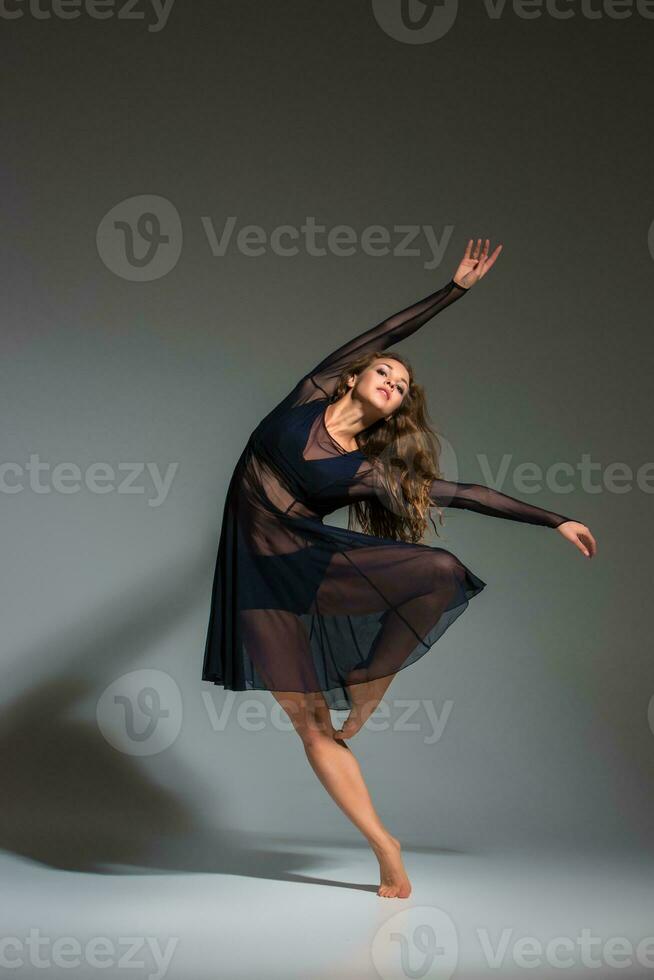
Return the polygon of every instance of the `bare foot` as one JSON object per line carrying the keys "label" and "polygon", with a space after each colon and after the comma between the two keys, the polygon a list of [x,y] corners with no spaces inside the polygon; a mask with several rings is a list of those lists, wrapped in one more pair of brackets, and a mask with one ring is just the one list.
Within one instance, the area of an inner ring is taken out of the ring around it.
{"label": "bare foot", "polygon": [[368,672],[366,668],[357,668],[352,670],[346,675],[345,684],[348,688],[353,705],[341,729],[334,732],[334,736],[338,738],[350,738],[357,733],[377,707],[392,679],[392,676],[383,677],[368,681]]}
{"label": "bare foot", "polygon": [[411,893],[412,887],[402,861],[400,840],[389,834],[387,842],[377,845],[371,845],[379,861],[381,882],[377,893],[379,897],[398,898],[408,898]]}

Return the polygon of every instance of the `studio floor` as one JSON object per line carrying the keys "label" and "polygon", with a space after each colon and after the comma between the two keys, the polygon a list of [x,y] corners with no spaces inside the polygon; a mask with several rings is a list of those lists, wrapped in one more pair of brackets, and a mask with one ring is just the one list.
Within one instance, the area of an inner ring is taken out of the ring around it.
{"label": "studio floor", "polygon": [[414,887],[409,900],[378,898],[375,859],[365,846],[234,835],[211,846],[210,840],[168,841],[155,837],[144,865],[109,863],[80,870],[52,866],[6,851],[0,857],[3,892],[2,968],[15,977],[136,977],[178,980],[217,978],[257,980],[363,980],[369,978],[553,978],[641,978],[654,976],[654,892],[651,859],[640,854],[468,851],[405,848],[405,862]]}

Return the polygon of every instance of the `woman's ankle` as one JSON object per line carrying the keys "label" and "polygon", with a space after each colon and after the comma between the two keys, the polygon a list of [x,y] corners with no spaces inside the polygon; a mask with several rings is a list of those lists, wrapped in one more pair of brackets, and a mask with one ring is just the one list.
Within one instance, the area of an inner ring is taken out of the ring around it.
{"label": "woman's ankle", "polygon": [[385,830],[368,839],[368,842],[373,850],[382,850],[386,848],[391,844],[399,845],[399,842],[389,831]]}

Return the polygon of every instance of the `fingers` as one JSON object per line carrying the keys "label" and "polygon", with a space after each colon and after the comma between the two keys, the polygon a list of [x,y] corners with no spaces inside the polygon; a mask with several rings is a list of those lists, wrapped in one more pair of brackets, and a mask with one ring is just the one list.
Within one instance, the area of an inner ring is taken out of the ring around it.
{"label": "fingers", "polygon": [[485,272],[490,270],[497,259],[502,250],[503,246],[501,243],[495,249],[492,254],[488,259],[485,268]]}
{"label": "fingers", "polygon": [[490,244],[489,239],[485,239],[484,244],[482,249],[482,239],[478,238],[475,250],[474,257],[477,259],[482,260],[486,258],[488,254]]}
{"label": "fingers", "polygon": [[483,268],[480,274],[480,278],[484,276],[492,267],[496,261],[503,247],[500,243],[495,249],[490,257],[488,255],[489,243],[487,238],[483,259]]}
{"label": "fingers", "polygon": [[474,272],[478,279],[481,279],[485,273],[486,269],[486,263],[488,258],[489,244],[489,240],[486,238],[483,249],[479,256],[479,260],[474,269]]}
{"label": "fingers", "polygon": [[581,537],[579,535],[575,541],[576,544],[579,549],[586,557],[590,557],[589,551],[585,546]]}
{"label": "fingers", "polygon": [[576,533],[575,543],[586,557],[591,558],[597,553],[597,545],[595,539],[589,530],[584,527],[584,529]]}
{"label": "fingers", "polygon": [[597,552],[597,543],[591,532],[587,528],[579,534],[585,546],[589,557],[593,557]]}
{"label": "fingers", "polygon": [[473,267],[469,270],[474,274],[474,281],[481,279],[493,266],[502,250],[503,246],[500,243],[489,257],[490,241],[487,237],[483,242],[483,247],[481,237],[476,240],[470,238],[468,242],[462,261],[463,262]]}

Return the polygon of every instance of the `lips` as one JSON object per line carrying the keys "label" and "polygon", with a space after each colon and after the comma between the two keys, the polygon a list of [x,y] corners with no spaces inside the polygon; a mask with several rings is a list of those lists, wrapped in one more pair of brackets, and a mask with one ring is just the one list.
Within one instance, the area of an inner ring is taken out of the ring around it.
{"label": "lips", "polygon": [[382,388],[380,388],[376,389],[380,391],[384,394],[386,398],[386,400],[389,400],[390,399],[390,395],[386,389]]}

